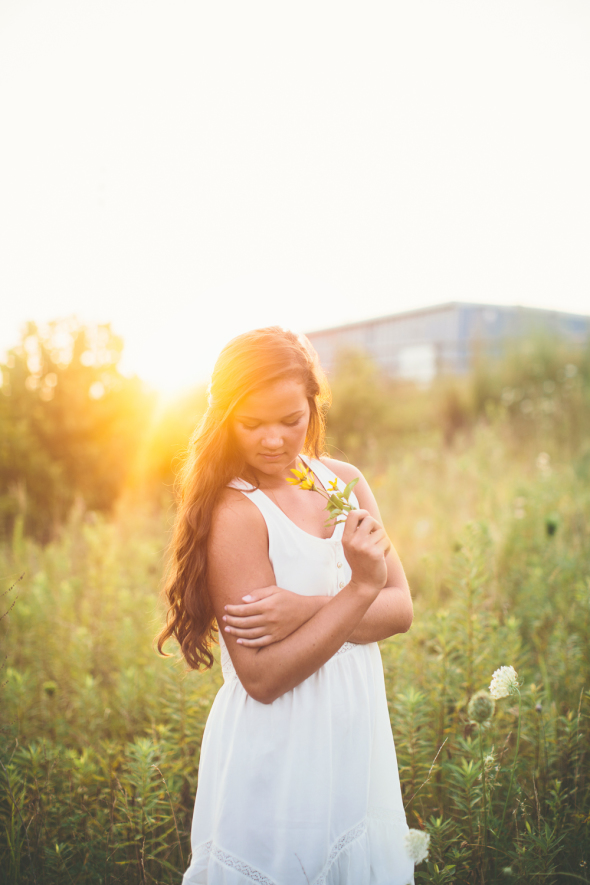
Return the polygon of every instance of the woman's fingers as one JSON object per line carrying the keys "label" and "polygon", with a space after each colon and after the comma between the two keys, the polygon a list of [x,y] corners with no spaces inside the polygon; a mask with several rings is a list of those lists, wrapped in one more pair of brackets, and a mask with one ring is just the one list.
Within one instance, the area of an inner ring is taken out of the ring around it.
{"label": "woman's fingers", "polygon": [[374,531],[370,533],[370,540],[375,542],[382,549],[389,551],[391,548],[391,542],[384,528],[380,527]]}
{"label": "woman's fingers", "polygon": [[226,605],[225,608],[226,616],[240,617],[241,618],[249,616],[260,616],[265,612],[266,608],[264,601],[260,601],[241,605]]}
{"label": "woman's fingers", "polygon": [[265,635],[261,637],[256,639],[251,639],[251,640],[243,638],[238,639],[237,642],[241,645],[248,647],[261,647],[266,646],[271,644],[275,641],[273,637],[269,635]]}
{"label": "woman's fingers", "polygon": [[367,510],[357,509],[356,510],[350,511],[347,516],[343,532],[343,539],[352,537],[352,536],[364,519],[371,518]]}
{"label": "woman's fingers", "polygon": [[366,537],[367,537],[369,541],[375,543],[379,542],[382,538],[386,537],[386,533],[384,528],[377,523],[376,526],[369,531]]}
{"label": "woman's fingers", "polygon": [[276,585],[271,585],[257,589],[242,597],[243,601],[247,603],[251,603],[258,602],[273,595],[282,590]]}
{"label": "woman's fingers", "polygon": [[269,620],[268,618],[263,618],[263,616],[247,616],[249,617],[233,616],[228,614],[223,617],[223,624],[243,628],[259,627]]}
{"label": "woman's fingers", "polygon": [[276,594],[282,592],[282,589],[275,585],[269,585],[269,586],[257,589],[242,597],[243,604],[229,605],[225,605],[225,612],[233,616],[241,617],[251,615],[258,615],[264,612],[270,603],[265,601]]}
{"label": "woman's fingers", "polygon": [[357,528],[355,534],[361,537],[369,537],[373,540],[377,534],[378,535],[385,532],[383,527],[373,516],[369,516],[362,520],[362,521]]}
{"label": "woman's fingers", "polygon": [[383,527],[368,511],[359,509],[359,510],[352,511],[348,514],[343,534],[343,542],[352,538],[355,534],[364,536],[369,535],[381,530],[384,531]]}
{"label": "woman's fingers", "polygon": [[[389,549],[391,545],[383,526],[366,511],[359,510],[350,512],[343,534],[343,543],[356,544],[360,543],[364,546],[367,542],[373,547],[378,546],[382,549]],[[382,541],[387,538],[387,542],[382,548]],[[357,518],[351,519],[354,515]]]}
{"label": "woman's fingers", "polygon": [[243,638],[254,639],[266,634],[268,627],[260,626],[245,628],[225,626],[223,631],[225,634],[229,634],[236,637]]}
{"label": "woman's fingers", "polygon": [[391,542],[387,534],[383,528],[379,528],[369,534],[367,543],[371,545],[372,549],[377,550],[385,557],[391,548]]}
{"label": "woman's fingers", "polygon": [[390,540],[384,530],[383,532],[383,536],[378,539],[377,543],[384,556],[388,556],[387,555],[391,549],[392,545]]}

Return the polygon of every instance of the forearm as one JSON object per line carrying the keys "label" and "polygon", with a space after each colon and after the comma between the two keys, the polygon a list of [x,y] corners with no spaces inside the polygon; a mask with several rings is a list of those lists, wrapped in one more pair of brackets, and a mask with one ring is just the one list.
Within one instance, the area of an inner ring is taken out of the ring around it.
{"label": "forearm", "polygon": [[251,696],[264,703],[270,703],[308,678],[329,660],[347,640],[372,603],[376,594],[373,589],[366,587],[355,587],[350,584],[334,597],[326,597],[326,603],[317,603],[319,609],[305,624],[281,641],[258,649],[241,675],[244,686]]}
{"label": "forearm", "polygon": [[361,644],[379,641],[402,632],[407,632],[412,623],[413,613],[411,596],[405,588],[393,587],[385,587],[380,592],[352,632],[348,637],[348,641]]}
{"label": "forearm", "polygon": [[[364,614],[360,621],[347,638],[350,642],[362,644],[383,640],[399,633],[407,632],[412,622],[413,612],[411,597],[409,593],[405,588],[393,587],[384,587]],[[306,607],[308,620],[324,607],[333,597],[325,596],[301,597],[302,604]]]}

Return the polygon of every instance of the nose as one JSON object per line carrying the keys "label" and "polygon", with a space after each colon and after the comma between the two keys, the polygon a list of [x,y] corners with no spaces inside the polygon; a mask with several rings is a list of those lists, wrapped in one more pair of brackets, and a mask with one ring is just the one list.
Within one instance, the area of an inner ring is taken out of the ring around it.
{"label": "nose", "polygon": [[262,444],[266,449],[273,450],[280,448],[283,444],[283,439],[281,434],[277,428],[269,428],[262,439]]}

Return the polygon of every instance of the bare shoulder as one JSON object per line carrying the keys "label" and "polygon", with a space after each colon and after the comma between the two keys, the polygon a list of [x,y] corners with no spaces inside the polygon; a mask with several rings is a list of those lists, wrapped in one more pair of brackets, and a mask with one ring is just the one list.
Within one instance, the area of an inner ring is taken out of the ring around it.
{"label": "bare shoulder", "polygon": [[356,478],[360,479],[364,479],[364,478],[360,470],[353,465],[349,463],[326,457],[322,457],[321,462],[327,467],[335,473],[335,475],[346,483],[351,481]]}
{"label": "bare shoulder", "polygon": [[214,546],[225,538],[235,541],[240,538],[250,538],[257,537],[267,540],[267,530],[265,521],[257,506],[245,495],[237,489],[225,488],[214,506],[211,519],[210,543]]}
{"label": "bare shoulder", "polygon": [[208,587],[217,617],[221,616],[224,604],[238,604],[244,594],[258,588],[268,586],[273,583],[273,573],[268,554],[268,532],[264,518],[256,505],[242,492],[232,489],[224,489],[213,509],[207,547],[207,563]]}

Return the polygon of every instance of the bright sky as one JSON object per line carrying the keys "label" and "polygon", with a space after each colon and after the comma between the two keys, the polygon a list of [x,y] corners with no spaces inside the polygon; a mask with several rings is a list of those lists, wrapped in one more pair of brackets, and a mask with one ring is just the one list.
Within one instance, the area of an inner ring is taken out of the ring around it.
{"label": "bright sky", "polygon": [[451,300],[527,305],[590,312],[590,4],[585,0],[388,0],[384,2],[269,2],[85,0],[2,0],[0,7],[0,351],[16,342],[22,322],[77,314],[83,321],[110,321],[126,343],[125,367],[165,390],[181,388],[206,377],[222,344],[241,331],[273,322],[303,331]]}

